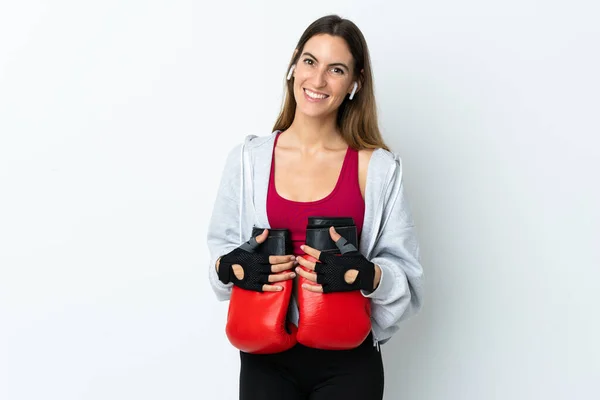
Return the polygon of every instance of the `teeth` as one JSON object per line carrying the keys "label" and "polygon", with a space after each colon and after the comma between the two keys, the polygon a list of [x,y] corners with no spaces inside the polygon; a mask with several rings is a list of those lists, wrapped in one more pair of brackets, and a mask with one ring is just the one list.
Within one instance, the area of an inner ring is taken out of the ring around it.
{"label": "teeth", "polygon": [[326,95],[323,95],[312,92],[310,90],[306,89],[305,90],[305,91],[309,97],[316,99],[323,99],[329,96]]}

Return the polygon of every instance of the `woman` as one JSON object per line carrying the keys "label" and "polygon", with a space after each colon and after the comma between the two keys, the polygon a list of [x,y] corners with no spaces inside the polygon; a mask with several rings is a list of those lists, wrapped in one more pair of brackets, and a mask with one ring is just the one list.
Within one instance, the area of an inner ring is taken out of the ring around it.
{"label": "woman", "polygon": [[[351,21],[332,15],[318,19],[309,26],[300,38],[289,66],[285,103],[271,135],[259,137],[251,135],[229,153],[216,200],[208,234],[208,243],[211,254],[210,281],[219,300],[229,300],[233,284],[240,284],[245,276],[255,276],[259,268],[242,255],[247,253],[253,227],[284,228],[291,232],[294,250],[292,255],[268,257],[268,278],[255,290],[272,291],[282,290],[280,282],[301,276],[312,283],[303,285],[303,290],[320,293],[324,291],[315,263],[301,256],[305,253],[319,260],[320,251],[304,245],[307,217],[317,215],[353,216],[360,236],[359,249],[351,258],[354,266],[344,274],[345,283],[351,284],[362,276],[372,277],[372,285],[362,280],[360,292],[371,304],[371,332],[362,345],[348,350],[321,350],[297,344],[289,350],[267,355],[241,352],[240,399],[382,399],[384,386],[383,368],[379,344],[385,343],[398,329],[399,322],[418,312],[422,303],[422,271],[412,218],[404,196],[400,158],[388,150],[381,137],[378,127],[369,54],[363,35]],[[297,324],[298,309],[292,298],[288,317]],[[254,245],[264,242],[268,234],[267,230],[254,238]],[[333,227],[329,230],[332,240],[337,242],[340,236]]]}

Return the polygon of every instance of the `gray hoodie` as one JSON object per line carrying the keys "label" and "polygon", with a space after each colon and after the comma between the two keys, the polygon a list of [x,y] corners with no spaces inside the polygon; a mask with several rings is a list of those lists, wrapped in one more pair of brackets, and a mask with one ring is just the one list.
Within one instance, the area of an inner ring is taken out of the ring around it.
{"label": "gray hoodie", "polygon": [[[372,154],[368,167],[365,194],[365,214],[360,240],[360,252],[369,260],[380,267],[382,272],[380,283],[375,291],[361,293],[372,300],[372,328],[374,344],[385,343],[399,328],[400,322],[416,314],[422,307],[423,293],[422,280],[423,274],[414,224],[404,191],[401,160],[398,155],[383,149],[377,149]],[[230,298],[232,283],[226,285],[219,281],[215,268],[216,260],[248,240],[251,236],[253,226],[270,229],[266,207],[266,202],[274,142],[277,131],[267,136],[248,135],[244,142],[236,146],[229,152],[222,175],[208,230],[207,241],[210,253],[209,272],[210,283],[218,299],[224,301]],[[297,305],[291,300],[289,317],[297,326],[298,316]]]}

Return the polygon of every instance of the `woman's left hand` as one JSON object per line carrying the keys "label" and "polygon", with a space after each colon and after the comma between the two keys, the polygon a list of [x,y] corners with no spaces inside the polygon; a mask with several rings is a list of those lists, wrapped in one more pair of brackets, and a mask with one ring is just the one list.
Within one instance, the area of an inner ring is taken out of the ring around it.
{"label": "woman's left hand", "polygon": [[303,284],[304,289],[314,292],[323,293],[358,290],[372,291],[377,288],[381,277],[381,268],[367,260],[353,245],[349,243],[331,227],[329,231],[332,239],[340,249],[350,247],[351,251],[346,251],[341,255],[335,255],[319,251],[307,245],[301,246],[302,251],[320,261],[319,263],[309,261],[301,256],[296,257],[297,263],[310,271],[310,273],[299,267],[295,269],[297,274],[316,284]]}

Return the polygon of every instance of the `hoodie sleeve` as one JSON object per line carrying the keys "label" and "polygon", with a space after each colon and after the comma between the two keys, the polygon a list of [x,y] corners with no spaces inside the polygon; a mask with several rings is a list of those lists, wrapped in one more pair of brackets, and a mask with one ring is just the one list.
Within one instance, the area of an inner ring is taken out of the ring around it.
{"label": "hoodie sleeve", "polygon": [[241,183],[242,143],[232,149],[228,154],[222,174],[208,229],[207,240],[210,255],[209,268],[209,280],[218,300],[225,301],[230,299],[232,283],[224,284],[219,280],[216,270],[216,260],[240,245],[240,231]]}
{"label": "hoodie sleeve", "polygon": [[378,233],[378,238],[371,254],[370,261],[379,266],[382,272],[381,279],[377,289],[371,292],[361,292],[364,296],[371,299],[373,322],[379,326],[379,330],[385,334],[379,339],[383,342],[387,341],[399,328],[400,322],[418,313],[422,307],[423,290],[422,285],[423,271],[420,261],[419,245],[410,209],[405,195],[400,162],[398,158],[395,176],[391,184],[383,215],[383,221]]}

